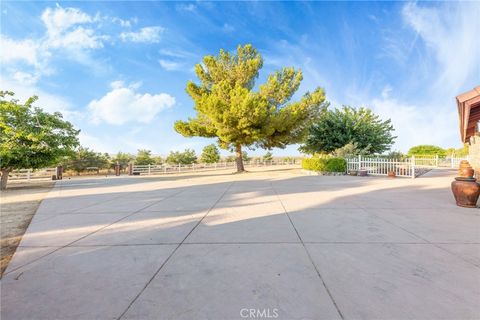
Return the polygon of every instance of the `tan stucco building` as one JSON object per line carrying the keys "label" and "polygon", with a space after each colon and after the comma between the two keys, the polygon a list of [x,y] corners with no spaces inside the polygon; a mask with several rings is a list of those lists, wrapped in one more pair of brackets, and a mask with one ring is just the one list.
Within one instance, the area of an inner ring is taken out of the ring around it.
{"label": "tan stucco building", "polygon": [[459,95],[456,98],[460,124],[460,129],[461,139],[463,143],[469,143],[469,159],[471,164],[475,169],[477,177],[480,175],[480,129],[479,125],[480,117],[480,86],[477,86],[472,90]]}

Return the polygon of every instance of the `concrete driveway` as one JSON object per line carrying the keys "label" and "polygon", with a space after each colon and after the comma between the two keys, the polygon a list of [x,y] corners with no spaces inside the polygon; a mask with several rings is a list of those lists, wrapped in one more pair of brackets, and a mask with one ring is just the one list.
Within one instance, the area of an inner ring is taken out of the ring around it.
{"label": "concrete driveway", "polygon": [[39,208],[2,280],[1,289],[1,320],[18,319],[375,319],[480,319],[480,218],[478,209],[463,209],[455,206],[449,187],[453,171],[433,171],[417,180],[365,177],[323,177],[302,175],[299,170],[278,170],[236,175],[219,172],[206,174],[149,178],[135,177],[76,179],[60,181]]}

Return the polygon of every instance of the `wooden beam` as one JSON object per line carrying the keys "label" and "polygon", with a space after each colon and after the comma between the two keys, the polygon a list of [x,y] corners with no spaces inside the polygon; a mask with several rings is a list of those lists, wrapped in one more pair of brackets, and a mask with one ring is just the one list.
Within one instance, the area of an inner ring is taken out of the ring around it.
{"label": "wooden beam", "polygon": [[468,141],[470,137],[476,133],[477,123],[480,119],[480,86],[477,86],[472,90],[457,96],[456,99],[460,123],[460,127],[461,139],[464,143]]}

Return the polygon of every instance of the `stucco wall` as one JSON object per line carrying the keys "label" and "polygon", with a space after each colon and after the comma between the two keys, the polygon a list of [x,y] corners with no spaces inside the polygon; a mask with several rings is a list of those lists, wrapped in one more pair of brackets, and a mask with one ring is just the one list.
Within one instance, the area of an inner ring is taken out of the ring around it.
{"label": "stucco wall", "polygon": [[471,137],[470,136],[469,157],[469,161],[471,165],[475,170],[477,178],[480,177],[480,137],[477,132],[477,134]]}

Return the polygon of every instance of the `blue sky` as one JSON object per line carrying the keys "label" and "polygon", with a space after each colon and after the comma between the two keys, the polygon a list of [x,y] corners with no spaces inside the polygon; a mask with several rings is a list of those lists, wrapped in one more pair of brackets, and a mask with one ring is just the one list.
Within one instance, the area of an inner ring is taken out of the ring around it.
{"label": "blue sky", "polygon": [[[80,137],[82,144],[98,151],[114,153],[120,150],[134,153],[138,148],[146,148],[164,156],[171,150],[195,149],[199,153],[204,146],[215,141],[201,138],[184,138],[173,130],[173,121],[194,115],[192,102],[185,92],[186,81],[197,80],[192,68],[207,54],[217,54],[220,48],[233,51],[238,44],[252,43],[264,57],[264,64],[258,82],[262,82],[270,72],[285,66],[293,66],[303,71],[304,80],[296,97],[318,86],[324,87],[332,108],[343,104],[370,107],[384,119],[391,118],[398,136],[394,149],[405,151],[414,144],[435,144],[443,147],[460,146],[455,96],[480,84],[480,2],[163,2],[15,2],[1,1],[1,83],[2,90],[13,90],[21,100],[36,93],[40,98],[37,104],[49,111],[59,111],[82,131]],[[274,155],[298,155],[297,145],[274,150]],[[264,154],[265,150],[254,150],[248,154]]]}

